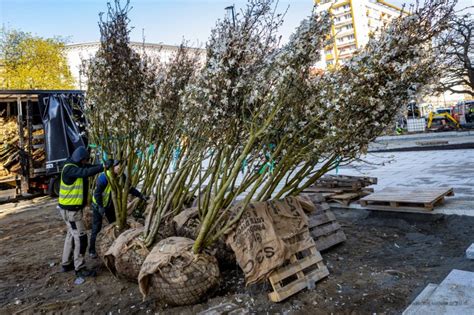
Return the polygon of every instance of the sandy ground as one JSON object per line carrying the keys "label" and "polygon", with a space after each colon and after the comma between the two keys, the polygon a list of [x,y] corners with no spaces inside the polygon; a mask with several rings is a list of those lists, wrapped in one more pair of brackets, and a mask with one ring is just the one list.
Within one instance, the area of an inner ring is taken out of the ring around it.
{"label": "sandy ground", "polygon": [[[152,298],[142,301],[137,285],[116,279],[95,260],[88,260],[88,266],[98,269],[98,276],[81,285],[74,285],[73,273],[61,273],[59,265],[65,228],[56,211],[54,201],[45,200],[41,203],[32,204],[28,210],[10,205],[0,205],[0,314],[56,313],[143,314],[159,313],[166,314],[195,314],[223,304],[237,309],[233,314],[257,313],[308,314],[359,314],[376,313],[397,314],[403,311],[423,288],[429,283],[438,283],[454,268],[474,272],[474,262],[464,258],[465,249],[474,241],[474,217],[446,216],[376,213],[359,210],[336,211],[336,215],[348,237],[345,243],[324,253],[323,257],[330,271],[330,276],[317,284],[315,290],[302,292],[281,303],[272,303],[267,300],[268,285],[245,287],[241,273],[238,267],[223,271],[223,280],[220,289],[204,303],[192,306],[171,308]],[[226,313],[219,310],[213,314]]]}

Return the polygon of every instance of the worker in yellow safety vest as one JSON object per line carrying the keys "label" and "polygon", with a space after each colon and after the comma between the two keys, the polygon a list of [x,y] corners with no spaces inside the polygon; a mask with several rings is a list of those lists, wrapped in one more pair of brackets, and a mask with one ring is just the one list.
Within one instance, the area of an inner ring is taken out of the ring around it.
{"label": "worker in yellow safety vest", "polygon": [[[102,222],[103,216],[105,216],[109,224],[115,222],[116,219],[114,207],[111,196],[111,186],[109,183],[108,176],[110,179],[112,170],[104,172],[98,176],[92,200],[92,207],[93,214],[92,225],[92,229],[89,247],[89,256],[93,258],[97,258],[96,250],[95,248],[96,238],[102,227]],[[149,198],[140,193],[135,187],[131,187],[128,193],[145,201],[147,201]],[[115,160],[113,166],[113,171],[117,176],[120,172],[120,161]]]}
{"label": "worker in yellow safety vest", "polygon": [[87,164],[89,155],[85,147],[82,146],[75,149],[72,155],[66,162],[63,167],[60,180],[59,205],[59,211],[63,220],[67,226],[67,233],[64,245],[62,260],[62,271],[65,272],[75,270],[76,277],[80,277],[95,276],[94,272],[86,269],[84,256],[87,248],[87,236],[85,227],[83,221],[83,209],[87,203],[88,189],[88,177],[93,176],[113,166],[113,160],[108,160],[102,165],[91,165]]}

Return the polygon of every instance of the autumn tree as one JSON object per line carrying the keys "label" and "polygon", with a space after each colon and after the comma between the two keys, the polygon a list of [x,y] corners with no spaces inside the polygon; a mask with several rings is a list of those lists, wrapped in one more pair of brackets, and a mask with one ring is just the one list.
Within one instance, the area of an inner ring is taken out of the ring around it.
{"label": "autumn tree", "polygon": [[38,37],[21,31],[1,29],[0,34],[0,89],[70,89],[74,87],[74,81],[72,76],[65,56],[64,49],[65,45],[64,41],[58,38],[46,38]]}

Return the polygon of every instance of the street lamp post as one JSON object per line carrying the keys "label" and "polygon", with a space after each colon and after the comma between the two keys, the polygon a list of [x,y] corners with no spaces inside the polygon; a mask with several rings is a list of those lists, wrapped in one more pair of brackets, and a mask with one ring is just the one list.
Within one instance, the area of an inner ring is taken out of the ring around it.
{"label": "street lamp post", "polygon": [[233,25],[235,28],[235,5],[232,5],[225,8],[225,10],[229,13],[230,13],[232,17]]}

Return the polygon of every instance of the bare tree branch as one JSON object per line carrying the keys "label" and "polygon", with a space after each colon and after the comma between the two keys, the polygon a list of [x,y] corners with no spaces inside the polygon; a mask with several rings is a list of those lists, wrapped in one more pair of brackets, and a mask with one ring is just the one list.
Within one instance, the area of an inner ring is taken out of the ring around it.
{"label": "bare tree branch", "polygon": [[471,14],[467,14],[462,16],[456,16],[450,23],[450,27],[448,31],[438,38],[439,44],[438,48],[440,53],[439,64],[439,68],[440,74],[443,78],[437,88],[439,92],[449,91],[458,94],[468,94],[474,97],[474,20]]}

